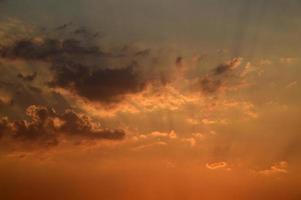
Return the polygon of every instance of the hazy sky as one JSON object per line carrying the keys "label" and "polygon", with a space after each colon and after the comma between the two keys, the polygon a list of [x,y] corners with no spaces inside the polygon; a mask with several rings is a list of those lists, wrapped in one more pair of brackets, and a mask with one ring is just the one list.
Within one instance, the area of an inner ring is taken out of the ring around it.
{"label": "hazy sky", "polygon": [[0,199],[10,200],[25,199],[52,199],[77,200],[88,199],[125,200],[142,199],[147,200],[204,199],[249,200],[258,199],[297,200],[301,198],[301,145],[301,116],[300,63],[301,3],[297,0],[185,0],[72,0],[0,0]]}

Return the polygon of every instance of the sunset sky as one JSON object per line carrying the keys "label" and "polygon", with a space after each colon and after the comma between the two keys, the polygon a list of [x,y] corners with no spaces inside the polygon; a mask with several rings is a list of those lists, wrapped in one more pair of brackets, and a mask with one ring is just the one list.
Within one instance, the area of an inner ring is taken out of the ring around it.
{"label": "sunset sky", "polygon": [[297,0],[94,0],[0,0],[0,200],[196,200],[301,200],[301,2]]}

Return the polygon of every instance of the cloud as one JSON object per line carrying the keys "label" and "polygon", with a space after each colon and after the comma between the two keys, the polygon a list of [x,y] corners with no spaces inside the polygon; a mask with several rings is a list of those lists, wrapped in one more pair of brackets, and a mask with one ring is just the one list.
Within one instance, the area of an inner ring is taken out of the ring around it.
{"label": "cloud", "polygon": [[286,86],[287,89],[290,89],[297,86],[297,81],[292,81],[294,82],[291,82],[288,84]]}
{"label": "cloud", "polygon": [[19,120],[11,121],[6,118],[2,118],[0,121],[0,133],[3,138],[14,140],[20,142],[39,144],[45,146],[54,146],[58,144],[60,136],[71,137],[76,137],[81,139],[96,140],[102,139],[119,140],[123,139],[125,135],[124,131],[120,129],[107,129],[103,128],[98,124],[94,122],[88,117],[84,115],[79,114],[71,110],[67,110],[61,114],[57,113],[54,109],[47,107],[32,105],[26,109],[26,114],[31,120]]}
{"label": "cloud", "polygon": [[99,56],[103,54],[98,47],[94,45],[88,44],[84,45],[82,40],[72,38],[62,39],[54,39],[41,36],[41,38],[19,39],[15,40],[12,44],[4,46],[0,49],[0,54],[2,58],[16,59],[20,59],[36,61],[47,61],[52,63],[55,62],[71,61],[71,59],[77,59],[78,61],[84,57],[89,56]]}
{"label": "cloud", "polygon": [[240,75],[242,77],[244,77],[254,70],[254,66],[252,66],[252,65],[249,61],[245,66],[243,70]]}
{"label": "cloud", "polygon": [[51,105],[57,109],[63,108],[63,107],[67,108],[69,107],[64,101],[60,99],[52,92],[45,91],[43,87],[42,87],[36,82],[34,83],[30,81],[19,81],[15,73],[16,68],[11,67],[7,70],[0,68],[0,74],[1,72],[0,79],[4,81],[0,83],[0,103],[1,113],[3,116],[7,116],[15,118],[25,117],[24,111],[28,106],[33,105]]}
{"label": "cloud", "polygon": [[267,66],[268,65],[272,65],[273,63],[273,61],[269,59],[263,59],[259,61],[259,65]]}
{"label": "cloud", "polygon": [[255,119],[259,117],[259,115],[254,104],[250,102],[244,101],[235,101],[231,100],[229,101],[224,101],[222,104],[224,108],[229,108],[233,110],[234,109],[240,110],[244,115],[249,117]]}
{"label": "cloud", "polygon": [[176,58],[176,62],[175,63],[177,67],[182,67],[183,63],[183,57],[179,56]]}
{"label": "cloud", "polygon": [[259,171],[260,174],[268,176],[279,174],[284,174],[288,173],[287,169],[288,167],[288,163],[285,161],[281,161],[279,162],[274,164],[268,169]]}
{"label": "cloud", "polygon": [[12,100],[11,96],[4,92],[0,90],[0,107],[2,106],[11,105],[13,104],[13,100]]}
{"label": "cloud", "polygon": [[229,79],[229,73],[231,72],[238,67],[241,63],[242,59],[240,58],[233,58],[233,59],[214,68],[211,73],[207,74],[206,76],[200,77],[199,82],[199,84],[203,93],[207,94],[211,94],[216,92],[221,89],[220,88],[224,86],[227,79]]}
{"label": "cloud", "polygon": [[201,88],[204,93],[213,93],[219,90],[219,89],[222,85],[222,81],[218,79],[214,79],[209,76],[205,76],[207,77],[202,78],[200,81]]}
{"label": "cloud", "polygon": [[73,23],[71,22],[67,23],[66,23],[59,26],[54,29],[57,31],[59,31],[64,30],[71,26]]}
{"label": "cloud", "polygon": [[132,150],[137,151],[139,151],[147,149],[151,149],[155,147],[156,148],[160,147],[164,147],[168,145],[166,142],[160,141],[156,141],[158,142],[154,142],[150,144],[146,144],[142,145],[132,148]]}
{"label": "cloud", "polygon": [[5,133],[6,135],[7,130],[9,126],[9,122],[7,118],[2,117],[1,119],[0,117],[0,140]]}
{"label": "cloud", "polygon": [[60,127],[59,125],[59,130],[64,133],[70,135],[77,135],[82,136],[93,139],[108,139],[117,140],[121,139],[125,136],[125,132],[123,130],[119,129],[105,129],[101,128],[98,124],[93,123],[88,117],[84,115],[80,115],[71,110],[66,110],[62,115],[57,118],[62,121]]}
{"label": "cloud", "polygon": [[202,118],[202,123],[205,125],[209,125],[220,124],[224,124],[224,125],[228,123],[227,120],[224,119],[220,120],[216,120],[204,118],[203,120]]}
{"label": "cloud", "polygon": [[186,138],[182,139],[183,142],[188,143],[189,143],[191,147],[194,147],[196,144],[196,139],[193,137],[189,137],[191,138]]}
{"label": "cloud", "polygon": [[[138,93],[144,90],[145,86],[155,79],[159,82],[161,77],[154,78],[154,72],[142,77],[140,71],[146,70],[139,64],[138,60],[149,58],[150,50],[139,50],[132,52],[124,50],[107,53],[102,51],[95,41],[88,39],[83,35],[78,37],[78,33],[72,33],[69,38],[52,38],[45,36],[35,37],[24,39],[17,39],[9,44],[3,45],[0,49],[0,57],[4,59],[13,60],[22,60],[30,62],[44,62],[49,64],[52,76],[48,77],[49,81],[48,86],[52,88],[61,88],[66,89],[88,100],[105,104],[112,104],[120,101],[129,94],[133,94]],[[32,81],[38,76],[35,71],[33,74],[25,75],[20,73],[16,76],[25,81]],[[60,28],[66,28],[70,25],[64,25]],[[88,29],[83,29],[88,33]]]}
{"label": "cloud", "polygon": [[216,67],[213,71],[215,75],[221,75],[227,73],[227,72],[236,68],[241,64],[241,60],[243,59],[239,58],[233,58],[231,61],[227,62]]}
{"label": "cloud", "polygon": [[224,169],[226,167],[227,167],[228,164],[225,162],[216,162],[212,163],[208,163],[207,162],[206,167],[211,170]]}
{"label": "cloud", "polygon": [[143,90],[146,84],[145,82],[141,82],[138,77],[134,70],[134,66],[128,66],[124,68],[120,69],[97,69],[90,72],[85,66],[79,65],[74,65],[70,66],[56,66],[51,68],[54,73],[54,79],[49,83],[51,87],[59,87],[67,89],[73,91],[80,96],[84,97],[92,101],[97,101],[105,103],[112,103],[120,101],[125,95],[139,92]]}
{"label": "cloud", "polygon": [[280,58],[280,63],[283,64],[294,64],[299,60],[297,58],[285,57],[284,58]]}
{"label": "cloud", "polygon": [[147,136],[147,137],[162,138],[176,139],[177,137],[177,136],[176,132],[172,130],[173,131],[167,132],[163,132],[155,131],[151,133],[148,135]]}
{"label": "cloud", "polygon": [[25,81],[32,81],[36,78],[37,74],[35,71],[34,73],[26,75],[21,74],[23,73],[18,73],[17,77]]}

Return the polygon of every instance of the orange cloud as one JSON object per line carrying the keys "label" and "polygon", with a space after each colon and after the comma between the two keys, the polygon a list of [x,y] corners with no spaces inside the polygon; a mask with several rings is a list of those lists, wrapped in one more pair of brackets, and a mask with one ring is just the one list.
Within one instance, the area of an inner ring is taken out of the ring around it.
{"label": "orange cloud", "polygon": [[288,163],[285,161],[281,161],[279,162],[274,164],[268,169],[259,171],[260,174],[268,176],[280,174],[284,174],[288,173],[287,167],[288,169]]}
{"label": "orange cloud", "polygon": [[228,164],[225,162],[215,162],[213,163],[207,163],[206,166],[208,169],[213,170],[222,169],[226,168]]}

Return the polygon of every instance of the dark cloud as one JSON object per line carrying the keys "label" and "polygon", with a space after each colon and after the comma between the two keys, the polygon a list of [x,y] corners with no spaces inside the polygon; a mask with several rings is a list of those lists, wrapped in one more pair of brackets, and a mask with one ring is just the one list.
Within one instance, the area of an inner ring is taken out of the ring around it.
{"label": "dark cloud", "polygon": [[175,61],[176,66],[181,67],[182,67],[183,63],[183,57],[179,56],[176,58],[176,63]]}
{"label": "dark cloud", "polygon": [[0,118],[0,140],[1,138],[6,132],[9,126],[9,122],[7,118]]}
{"label": "dark cloud", "polygon": [[71,26],[72,25],[74,24],[71,22],[68,23],[66,23],[55,28],[55,30],[59,31],[64,30]]}
{"label": "dark cloud", "polygon": [[205,77],[200,80],[201,90],[205,93],[213,93],[217,91],[222,85],[222,81],[218,79],[216,80],[209,77]]}
{"label": "dark cloud", "polygon": [[92,71],[90,71],[85,67],[81,65],[73,65],[71,66],[56,66],[51,69],[54,71],[54,80],[49,84],[53,87],[59,87],[66,88],[77,93],[77,94],[86,98],[92,101],[98,101],[106,103],[110,103],[120,101],[124,95],[132,93],[136,93],[142,91],[146,83],[138,79],[138,76],[134,70],[134,66],[129,66],[125,68],[117,69],[99,69]]}
{"label": "dark cloud", "polygon": [[63,132],[69,135],[77,135],[82,136],[84,133],[84,136],[93,139],[108,139],[117,140],[121,139],[125,136],[125,132],[123,130],[119,129],[99,129],[99,127],[94,126],[98,126],[92,122],[88,117],[84,115],[80,115],[71,110],[67,110],[58,118],[63,122],[59,129]]}
{"label": "dark cloud", "polygon": [[230,65],[226,64],[222,64],[218,66],[214,69],[215,76],[216,75],[220,75],[225,73],[230,69]]}
{"label": "dark cloud", "polygon": [[15,41],[11,46],[5,46],[0,49],[0,54],[2,58],[16,59],[20,59],[38,61],[47,61],[51,63],[53,62],[66,61],[72,60],[73,58],[82,59],[86,56],[90,55],[94,56],[98,56],[102,55],[102,53],[97,46],[86,46],[82,45],[81,41],[74,39],[65,39],[61,40],[48,38],[45,38],[41,41],[35,41],[32,39],[22,39]]}
{"label": "dark cloud", "polygon": [[[0,86],[2,90],[9,94],[9,99],[10,97],[11,102],[10,104],[6,103],[0,110],[1,114],[11,117],[15,118],[19,118],[24,115],[24,110],[29,106],[34,104],[37,105],[51,105],[58,102],[54,98],[52,94],[46,96],[42,95],[44,94],[41,88],[37,86],[33,85],[32,86],[30,81],[25,83],[18,81],[17,82],[14,75],[10,80],[9,84],[1,85]],[[63,102],[65,101],[60,101],[65,108],[66,108],[70,107]],[[53,106],[56,108],[57,110],[57,106]],[[11,110],[15,110],[12,113]]]}
{"label": "dark cloud", "polygon": [[13,104],[13,100],[11,98],[9,99],[2,99],[0,94],[0,109],[1,107],[1,106],[12,105]]}
{"label": "dark cloud", "polygon": [[[5,46],[0,49],[0,57],[7,59],[20,59],[28,61],[42,61],[50,64],[50,69],[53,74],[53,78],[48,85],[53,88],[64,88],[72,92],[89,100],[107,104],[115,103],[122,100],[127,94],[131,94],[141,92],[144,88],[151,80],[150,75],[143,78],[139,77],[138,68],[142,69],[136,60],[136,57],[144,57],[149,55],[150,50],[137,51],[133,53],[126,52],[120,57],[119,53],[105,53],[97,46],[79,39],[55,39],[45,38],[37,41],[33,39],[24,39],[18,40],[9,46]],[[34,80],[37,74],[28,75],[18,74],[18,77],[26,81],[30,81]],[[84,36],[89,33],[87,29],[79,29],[75,32]],[[66,27],[66,24],[60,28]],[[118,63],[116,68],[116,63]]]}
{"label": "dark cloud", "polygon": [[17,74],[17,77],[25,81],[32,81],[36,78],[37,74],[36,72],[33,73],[28,75],[24,75],[20,73]]}
{"label": "dark cloud", "polygon": [[150,55],[151,50],[149,49],[144,49],[146,50],[137,51],[135,54],[135,56],[146,56]]}
{"label": "dark cloud", "polygon": [[218,91],[225,83],[229,78],[231,74],[231,72],[234,72],[234,69],[240,65],[241,59],[239,58],[235,58],[230,61],[226,63],[219,65],[213,69],[211,73],[207,74],[205,77],[201,77],[199,80],[199,82],[202,92],[207,93],[214,93]]}
{"label": "dark cloud", "polygon": [[81,139],[98,140],[102,139],[117,140],[123,139],[125,135],[124,131],[120,129],[106,129],[102,128],[99,124],[94,123],[90,118],[84,115],[81,115],[71,110],[67,110],[61,114],[57,113],[54,109],[48,107],[38,106],[32,105],[26,109],[26,114],[30,120],[19,120],[11,121],[6,118],[0,118],[0,136],[15,140],[15,141],[28,143],[33,144],[38,144],[44,146],[53,146],[58,144],[60,136],[70,137],[75,136]]}
{"label": "dark cloud", "polygon": [[218,66],[213,70],[215,76],[216,75],[222,75],[237,67],[237,64],[238,66],[240,62],[240,58],[235,58],[233,59],[229,62],[228,63],[224,63]]}
{"label": "dark cloud", "polygon": [[42,90],[40,88],[33,86],[29,85],[28,88],[32,91],[39,94],[42,94]]}
{"label": "dark cloud", "polygon": [[87,28],[83,27],[79,28],[73,31],[74,34],[77,35],[82,36],[88,38],[96,38],[100,36],[100,33],[99,32],[91,33]]}

